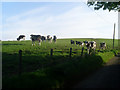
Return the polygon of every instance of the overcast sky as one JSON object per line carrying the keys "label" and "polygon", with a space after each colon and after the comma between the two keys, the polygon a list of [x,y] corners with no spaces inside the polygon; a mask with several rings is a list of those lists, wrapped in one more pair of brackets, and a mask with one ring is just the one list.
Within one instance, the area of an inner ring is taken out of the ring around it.
{"label": "overcast sky", "polygon": [[118,30],[117,26],[118,22],[118,13],[113,11],[110,12],[106,10],[106,11],[101,10],[95,11],[94,12],[93,7],[88,7],[85,3],[87,2],[3,2],[2,5],[2,27],[3,25],[2,32],[2,40],[16,40],[16,38],[20,35],[25,35],[27,40],[30,40],[30,35],[32,34],[36,34],[45,35],[43,36],[51,35],[51,36],[55,35],[59,38],[112,38],[113,36],[114,23],[116,23],[116,38],[118,38]]}

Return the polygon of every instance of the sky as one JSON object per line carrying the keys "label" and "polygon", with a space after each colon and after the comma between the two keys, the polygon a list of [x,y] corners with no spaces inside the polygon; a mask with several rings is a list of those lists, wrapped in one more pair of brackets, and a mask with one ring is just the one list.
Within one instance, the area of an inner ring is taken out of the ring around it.
{"label": "sky", "polygon": [[113,11],[110,12],[106,10],[105,11],[103,10],[94,11],[93,7],[89,7],[85,4],[87,3],[82,1],[80,2],[2,2],[2,37],[0,37],[0,41],[2,39],[3,41],[12,40],[16,40],[19,35],[24,35],[26,36],[26,40],[30,40],[30,35],[32,34],[41,35],[48,36],[46,35],[51,35],[51,36],[55,35],[59,38],[113,38],[114,23],[116,23],[116,38],[118,38],[118,13]]}

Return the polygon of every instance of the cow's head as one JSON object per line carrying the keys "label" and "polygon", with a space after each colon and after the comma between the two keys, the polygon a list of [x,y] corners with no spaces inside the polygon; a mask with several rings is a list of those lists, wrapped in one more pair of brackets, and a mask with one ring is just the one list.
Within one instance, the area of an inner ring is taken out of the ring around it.
{"label": "cow's head", "polygon": [[17,41],[21,40],[19,39],[21,38],[17,38]]}

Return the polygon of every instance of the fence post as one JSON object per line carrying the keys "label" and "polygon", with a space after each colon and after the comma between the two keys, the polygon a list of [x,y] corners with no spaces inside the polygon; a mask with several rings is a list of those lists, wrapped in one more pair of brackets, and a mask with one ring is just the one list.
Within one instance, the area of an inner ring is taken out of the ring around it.
{"label": "fence post", "polygon": [[71,59],[72,52],[72,48],[70,48],[70,57]]}
{"label": "fence post", "polygon": [[51,49],[50,54],[52,57],[53,55],[53,49]]}
{"label": "fence post", "polygon": [[84,47],[82,47],[81,57],[82,56],[83,56]]}
{"label": "fence post", "polygon": [[22,71],[22,50],[19,50],[19,75],[21,75]]}

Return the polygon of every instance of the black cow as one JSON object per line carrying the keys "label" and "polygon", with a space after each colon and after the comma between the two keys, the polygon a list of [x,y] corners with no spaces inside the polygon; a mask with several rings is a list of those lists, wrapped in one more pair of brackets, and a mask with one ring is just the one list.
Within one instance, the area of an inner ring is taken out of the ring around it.
{"label": "black cow", "polygon": [[74,42],[76,41],[71,40],[70,43],[71,41],[71,45],[76,43]]}
{"label": "black cow", "polygon": [[46,41],[46,37],[44,36],[42,36],[41,39],[42,41]]}
{"label": "black cow", "polygon": [[58,38],[54,35],[53,38],[53,40],[56,44],[57,39]]}
{"label": "black cow", "polygon": [[102,49],[102,50],[106,48],[106,44],[107,43],[104,42],[100,43],[100,49]]}

